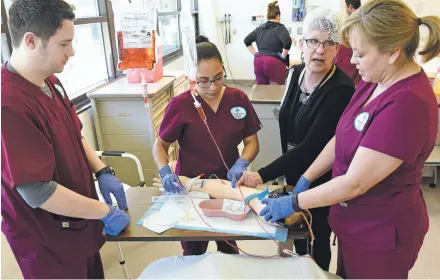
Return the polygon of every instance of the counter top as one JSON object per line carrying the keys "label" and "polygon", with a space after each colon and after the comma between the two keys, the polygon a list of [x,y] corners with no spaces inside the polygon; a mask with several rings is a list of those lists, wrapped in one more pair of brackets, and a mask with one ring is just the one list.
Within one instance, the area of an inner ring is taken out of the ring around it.
{"label": "counter top", "polygon": [[148,91],[148,97],[150,98],[161,91],[164,88],[168,87],[172,85],[175,79],[174,77],[164,77],[156,83],[138,83],[134,84],[126,82],[128,77],[124,76],[92,92],[88,93],[88,98],[129,98],[138,97],[143,98],[144,91]]}
{"label": "counter top", "polygon": [[252,88],[249,98],[252,103],[269,104],[280,104],[281,100],[283,97],[285,89],[285,85],[254,85]]}

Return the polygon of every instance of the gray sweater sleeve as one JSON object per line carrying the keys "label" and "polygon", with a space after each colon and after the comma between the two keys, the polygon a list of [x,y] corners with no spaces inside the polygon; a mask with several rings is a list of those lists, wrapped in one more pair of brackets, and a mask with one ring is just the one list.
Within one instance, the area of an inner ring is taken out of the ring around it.
{"label": "gray sweater sleeve", "polygon": [[36,182],[18,185],[17,184],[16,188],[18,192],[28,205],[34,209],[39,207],[43,204],[52,196],[55,191],[57,187],[57,183],[53,181],[48,181],[46,182]]}
{"label": "gray sweater sleeve", "polygon": [[253,42],[255,42],[257,38],[257,29],[254,30],[245,37],[244,42],[244,43],[246,46],[247,47],[251,46]]}
{"label": "gray sweater sleeve", "polygon": [[282,28],[280,28],[279,34],[279,38],[282,43],[284,49],[290,50],[292,44],[292,40],[288,31],[285,26],[282,26]]}

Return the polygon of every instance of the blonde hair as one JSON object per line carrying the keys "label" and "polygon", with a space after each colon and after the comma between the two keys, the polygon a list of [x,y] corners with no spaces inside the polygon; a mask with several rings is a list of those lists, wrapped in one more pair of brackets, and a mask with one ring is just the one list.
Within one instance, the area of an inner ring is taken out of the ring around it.
{"label": "blonde hair", "polygon": [[429,30],[429,38],[426,44],[418,54],[421,55],[422,62],[427,62],[440,54],[440,18],[436,16],[427,16],[419,19],[410,8],[402,0],[371,0],[362,6],[346,19],[341,30],[341,40],[344,45],[350,46],[349,41],[349,34],[353,31],[358,32],[360,35],[376,45],[381,52],[386,52],[394,50],[399,47],[403,48],[406,57],[410,58],[414,57],[420,41],[420,34],[419,25],[424,24]]}
{"label": "blonde hair", "polygon": [[280,10],[279,6],[278,1],[274,1],[268,4],[267,14],[267,18],[268,20],[275,19],[279,14],[280,16]]}

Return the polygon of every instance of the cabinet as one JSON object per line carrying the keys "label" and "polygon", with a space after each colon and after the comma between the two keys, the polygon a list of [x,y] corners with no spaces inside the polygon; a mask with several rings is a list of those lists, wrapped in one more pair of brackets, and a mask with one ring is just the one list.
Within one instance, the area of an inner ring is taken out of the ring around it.
{"label": "cabinet", "polygon": [[[99,150],[121,151],[133,154],[138,157],[142,165],[145,178],[146,186],[152,186],[153,178],[158,176],[158,171],[152,155],[152,147],[164,115],[165,110],[170,100],[174,95],[174,77],[164,77],[156,83],[142,84],[128,84],[125,76],[111,83],[88,94],[91,101]],[[133,161],[125,158],[104,158],[105,163],[112,166],[116,172],[119,179],[130,186],[135,186],[139,180],[137,169]],[[174,142],[169,149],[170,161],[176,161],[178,152]],[[150,113],[144,103],[144,92],[147,92],[150,106]]]}
{"label": "cabinet", "polygon": [[285,89],[285,85],[254,85],[250,95],[250,99],[260,120],[264,127],[257,133],[259,141],[259,145],[260,149],[259,153],[252,163],[250,167],[252,171],[256,171],[272,162],[280,156],[282,155],[281,147],[280,134],[278,120],[274,115],[272,111],[276,108],[280,108],[280,102],[284,94]]}

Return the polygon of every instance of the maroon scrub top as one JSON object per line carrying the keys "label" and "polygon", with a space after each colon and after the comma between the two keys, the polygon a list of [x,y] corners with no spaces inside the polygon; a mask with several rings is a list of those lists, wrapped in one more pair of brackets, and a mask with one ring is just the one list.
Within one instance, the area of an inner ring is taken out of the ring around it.
{"label": "maroon scrub top", "polygon": [[355,64],[351,64],[350,61],[352,57],[353,53],[352,49],[344,46],[345,45],[340,45],[340,48],[336,57],[335,58],[335,64],[348,76],[352,79],[355,85],[357,85],[361,79],[361,78]]}
{"label": "maroon scrub top", "polygon": [[[199,116],[193,104],[194,101],[189,91],[173,98],[168,105],[161,125],[159,135],[165,141],[171,143],[177,140],[180,146],[178,159],[176,169],[176,174],[190,177],[194,177],[204,173],[206,178],[214,174],[223,179],[226,179],[227,171],[223,164],[217,149],[214,144],[205,125]],[[199,96],[196,97],[201,104],[207,118],[207,122],[214,137],[229,168],[233,165],[239,156],[237,147],[244,138],[254,135],[261,129],[262,125],[255,111],[246,94],[242,91],[236,88],[226,87],[218,108],[217,112],[214,112],[204,100]]]}
{"label": "maroon scrub top", "polygon": [[[344,175],[347,171],[357,150],[360,146],[380,152],[402,160],[403,164],[387,177],[364,194],[346,202],[332,206],[330,212],[330,224],[333,230],[340,240],[356,247],[368,250],[393,250],[398,246],[413,243],[417,240],[422,240],[428,229],[428,219],[425,202],[420,188],[423,165],[433,149],[436,140],[438,119],[438,105],[431,86],[425,72],[420,72],[396,83],[389,88],[365,106],[363,105],[378,84],[360,82],[355,94],[340,120],[336,132],[336,148],[333,172],[334,177]],[[380,168],[379,161],[376,168]]]}
{"label": "maroon scrub top", "polygon": [[81,140],[81,124],[73,105],[69,100],[59,80],[54,75],[46,80],[53,94],[53,99],[49,97],[38,87],[17,74],[13,73],[2,67],[1,71],[2,85],[2,128],[1,133],[2,145],[1,170],[2,178],[1,201],[2,229],[21,266],[27,261],[33,262],[44,255],[56,256],[61,265],[77,266],[79,270],[84,268],[86,258],[95,254],[103,244],[102,225],[99,220],[88,220],[69,218],[50,213],[40,208],[33,209],[24,201],[15,188],[16,185],[42,181],[54,181],[79,194],[93,199],[97,199],[92,173]]}

